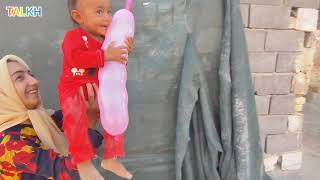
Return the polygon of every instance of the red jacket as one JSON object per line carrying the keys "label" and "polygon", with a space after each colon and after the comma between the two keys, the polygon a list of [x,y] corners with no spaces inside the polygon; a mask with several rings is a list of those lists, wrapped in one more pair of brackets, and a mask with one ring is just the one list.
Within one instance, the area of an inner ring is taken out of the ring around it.
{"label": "red jacket", "polygon": [[76,28],[66,33],[62,46],[63,57],[62,68],[58,88],[60,98],[63,98],[79,90],[79,87],[89,82],[98,84],[98,69],[104,66],[104,51],[100,49],[102,46],[102,42],[100,42],[91,37],[88,33],[84,31],[80,28]]}

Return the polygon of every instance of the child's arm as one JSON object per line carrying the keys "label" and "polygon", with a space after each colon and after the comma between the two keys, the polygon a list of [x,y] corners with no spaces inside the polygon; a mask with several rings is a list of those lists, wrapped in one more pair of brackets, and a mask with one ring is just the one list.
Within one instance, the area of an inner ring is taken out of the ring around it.
{"label": "child's arm", "polygon": [[104,63],[104,51],[99,49],[100,50],[89,50],[84,46],[81,43],[83,42],[77,42],[80,40],[73,40],[67,36],[66,37],[62,45],[62,50],[66,60],[67,60],[69,65],[73,67],[82,68],[96,68],[103,67]]}
{"label": "child's arm", "polygon": [[96,68],[103,67],[105,61],[117,61],[125,64],[127,60],[124,55],[128,52],[130,53],[132,50],[133,39],[126,39],[126,46],[119,46],[115,47],[113,42],[106,50],[97,49],[99,50],[90,50],[86,47],[84,42],[78,37],[72,34],[67,34],[62,45],[62,50],[64,55],[68,61],[68,64],[73,67],[82,68]]}
{"label": "child's arm", "polygon": [[127,63],[127,57],[125,56],[129,51],[127,46],[117,46],[116,48],[113,41],[109,46],[104,52],[104,55],[105,61],[116,61],[125,64]]}
{"label": "child's arm", "polygon": [[122,46],[114,47],[114,42],[109,45],[108,49],[105,50],[105,59],[106,61],[110,60],[117,61],[121,63],[127,64],[127,60],[128,60],[125,55],[128,53],[128,55],[132,53],[133,49],[133,47],[134,41],[132,37],[127,37],[124,43],[126,45]]}

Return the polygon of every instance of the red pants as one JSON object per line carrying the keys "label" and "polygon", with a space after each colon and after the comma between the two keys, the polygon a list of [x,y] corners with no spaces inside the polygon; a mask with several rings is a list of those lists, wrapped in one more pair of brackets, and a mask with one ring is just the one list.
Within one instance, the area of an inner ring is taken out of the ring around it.
{"label": "red pants", "polygon": [[[95,154],[95,151],[92,147],[88,135],[88,122],[85,103],[82,97],[78,93],[74,93],[74,95],[66,97],[60,97],[60,93],[59,96],[60,102],[63,114],[63,127],[69,146],[69,151],[74,163],[77,164],[84,161],[92,160]],[[104,131],[104,159],[108,159],[116,157],[122,157],[125,155],[124,148],[124,134],[117,136],[113,136]]]}

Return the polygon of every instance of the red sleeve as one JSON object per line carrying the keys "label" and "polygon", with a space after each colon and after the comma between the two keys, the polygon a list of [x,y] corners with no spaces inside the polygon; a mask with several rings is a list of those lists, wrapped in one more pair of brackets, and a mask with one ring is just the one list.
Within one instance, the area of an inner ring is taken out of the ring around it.
{"label": "red sleeve", "polygon": [[81,35],[71,31],[66,34],[62,47],[64,58],[71,67],[84,68],[96,68],[103,67],[104,63],[104,51],[100,49],[95,50],[91,50],[86,47],[84,42],[81,38]]}

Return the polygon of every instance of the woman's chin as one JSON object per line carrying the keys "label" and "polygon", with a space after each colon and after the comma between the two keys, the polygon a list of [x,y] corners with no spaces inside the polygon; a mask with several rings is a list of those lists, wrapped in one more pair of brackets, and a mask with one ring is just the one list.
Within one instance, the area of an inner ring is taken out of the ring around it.
{"label": "woman's chin", "polygon": [[27,109],[35,109],[39,108],[41,104],[41,101],[40,96],[39,98],[28,102],[26,105]]}

